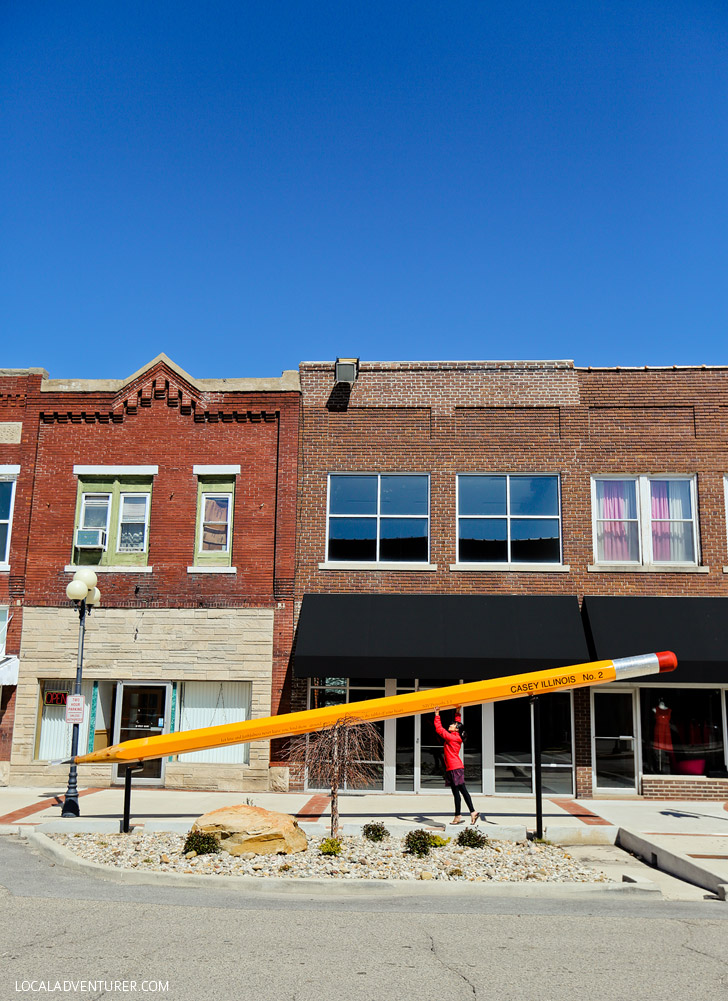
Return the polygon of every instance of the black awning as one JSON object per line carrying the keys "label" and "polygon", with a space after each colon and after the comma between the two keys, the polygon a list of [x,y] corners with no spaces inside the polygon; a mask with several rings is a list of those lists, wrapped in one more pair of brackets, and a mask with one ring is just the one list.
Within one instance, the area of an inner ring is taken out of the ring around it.
{"label": "black awning", "polygon": [[298,624],[293,673],[300,677],[377,677],[479,680],[585,662],[589,656],[576,596],[499,596],[305,594]]}
{"label": "black awning", "polygon": [[677,671],[660,676],[660,684],[712,683],[721,684],[728,682],[728,598],[712,597],[599,597],[586,596],[583,603],[585,629],[597,659],[604,659],[665,650],[672,650],[678,658]]}

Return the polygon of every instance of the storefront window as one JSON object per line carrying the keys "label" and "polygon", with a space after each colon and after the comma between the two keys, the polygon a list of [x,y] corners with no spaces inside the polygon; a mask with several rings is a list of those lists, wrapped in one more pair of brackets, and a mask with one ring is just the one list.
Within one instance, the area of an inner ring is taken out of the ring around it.
{"label": "storefront window", "polygon": [[[313,709],[339,705],[343,706],[351,702],[360,702],[385,697],[384,678],[363,678],[350,681],[346,678],[321,677],[310,679],[308,709]],[[384,767],[383,760],[365,762],[374,774],[374,779],[365,786],[354,784],[347,784],[346,788],[355,789],[383,790]],[[383,739],[384,726],[383,722],[376,722],[375,726]]]}
{"label": "storefront window", "polygon": [[[531,705],[526,698],[495,703],[494,711],[495,793],[532,793],[533,779],[533,753],[531,719]],[[555,693],[541,700],[541,741],[542,789],[545,794],[573,794],[572,761],[571,695],[567,693]]]}
{"label": "storefront window", "polygon": [[726,769],[720,691],[705,689],[644,689],[640,689],[640,709],[641,713],[643,773],[649,775],[725,775]]}

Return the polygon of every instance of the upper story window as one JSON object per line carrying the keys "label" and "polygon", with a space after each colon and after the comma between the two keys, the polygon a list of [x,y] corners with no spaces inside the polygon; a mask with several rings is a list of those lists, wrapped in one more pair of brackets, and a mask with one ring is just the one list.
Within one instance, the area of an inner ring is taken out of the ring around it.
{"label": "upper story window", "polygon": [[561,548],[560,480],[558,475],[488,474],[461,474],[457,479],[458,563],[509,564],[561,564]]}
{"label": "upper story window", "polygon": [[388,474],[333,474],[329,475],[328,509],[327,560],[335,561],[385,563],[390,562],[427,563],[429,558],[429,474]]}
{"label": "upper story window", "polygon": [[0,466],[0,569],[9,569],[11,531],[12,526],[16,481],[19,470],[17,466]]}
{"label": "upper story window", "polygon": [[150,476],[121,476],[110,478],[85,476],[79,479],[79,492],[73,544],[73,559],[75,564],[89,564],[103,566],[145,565],[147,561],[152,480]]}
{"label": "upper story window", "polygon": [[592,504],[594,519],[594,541],[596,562],[602,564],[696,564],[698,551],[696,511],[695,478],[691,476],[676,477],[639,475],[592,477]]}
{"label": "upper story window", "polygon": [[203,477],[198,480],[197,522],[196,531],[195,560],[196,565],[229,566],[231,562],[232,544],[232,524],[234,500],[234,477]]}

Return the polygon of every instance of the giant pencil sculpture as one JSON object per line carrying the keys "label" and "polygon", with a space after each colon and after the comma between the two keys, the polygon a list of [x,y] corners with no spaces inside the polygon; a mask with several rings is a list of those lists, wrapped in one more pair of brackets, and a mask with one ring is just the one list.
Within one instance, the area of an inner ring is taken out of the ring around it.
{"label": "giant pencil sculpture", "polygon": [[671,651],[611,660],[604,660],[566,667],[452,686],[268,717],[242,722],[130,740],[71,759],[77,764],[111,762],[134,762],[256,740],[279,738],[320,730],[342,719],[376,721],[428,712],[436,707],[447,708],[472,705],[595,685],[674,670],[678,661]]}

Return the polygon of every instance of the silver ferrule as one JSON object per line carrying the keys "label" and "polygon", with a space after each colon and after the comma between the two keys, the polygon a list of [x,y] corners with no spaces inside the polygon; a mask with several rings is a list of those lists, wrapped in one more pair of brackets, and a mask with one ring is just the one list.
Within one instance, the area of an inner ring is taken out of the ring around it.
{"label": "silver ferrule", "polygon": [[650,653],[631,657],[614,659],[613,662],[616,674],[615,680],[622,680],[647,675],[660,673],[660,664],[656,653]]}

